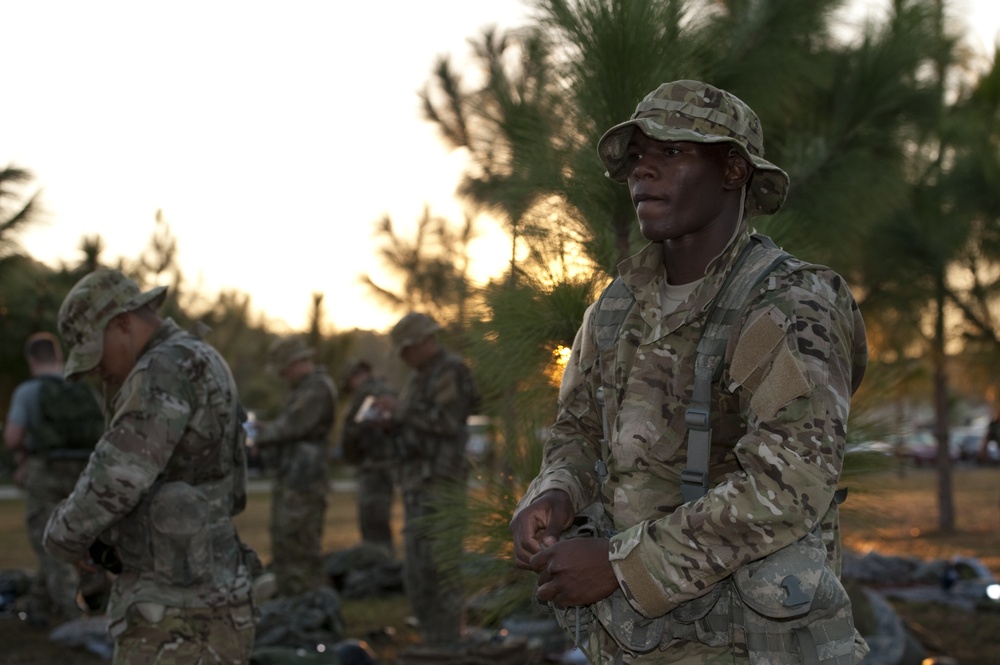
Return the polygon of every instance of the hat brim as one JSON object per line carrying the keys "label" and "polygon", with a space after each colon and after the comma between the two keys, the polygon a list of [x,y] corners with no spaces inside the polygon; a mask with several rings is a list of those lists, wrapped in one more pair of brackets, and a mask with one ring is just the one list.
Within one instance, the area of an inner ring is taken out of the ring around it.
{"label": "hat brim", "polygon": [[284,360],[280,365],[269,360],[266,366],[267,370],[274,374],[279,374],[285,369],[294,363],[300,360],[313,358],[315,352],[311,349],[304,349]]}
{"label": "hat brim", "polygon": [[604,134],[598,143],[598,154],[606,169],[606,176],[621,184],[627,180],[626,158],[629,143],[636,129],[654,140],[717,144],[724,143],[730,144],[749,162],[754,166],[754,173],[748,186],[747,209],[750,216],[776,213],[786,198],[789,186],[789,176],[781,169],[769,161],[751,154],[742,143],[732,137],[702,133],[692,130],[661,124],[649,117],[640,117],[615,125]]}
{"label": "hat brim", "polygon": [[90,336],[70,349],[68,357],[64,365],[64,377],[68,380],[77,379],[96,368],[103,356],[103,342],[104,332],[108,322],[120,313],[132,311],[146,305],[150,305],[155,309],[161,306],[166,297],[168,287],[158,286],[133,298],[110,312],[99,322]]}

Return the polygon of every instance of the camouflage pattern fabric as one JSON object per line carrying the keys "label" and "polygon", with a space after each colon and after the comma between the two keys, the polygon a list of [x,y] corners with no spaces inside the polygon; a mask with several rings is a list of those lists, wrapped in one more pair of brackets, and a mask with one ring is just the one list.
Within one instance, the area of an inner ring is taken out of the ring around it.
{"label": "camouflage pattern fabric", "polygon": [[104,332],[108,323],[118,314],[133,311],[147,305],[155,309],[166,299],[166,287],[160,286],[141,293],[137,284],[117,270],[100,269],[89,274],[77,282],[63,301],[58,315],[59,335],[69,347],[69,353],[64,366],[64,375],[68,380],[84,374],[95,368],[102,359]]}
{"label": "camouflage pattern fabric", "polygon": [[329,436],[334,423],[337,392],[335,385],[324,369],[317,367],[292,388],[282,411],[277,418],[262,425],[255,439],[255,444],[277,450],[278,466],[272,492],[271,519],[272,570],[276,577],[278,593],[284,596],[294,595],[314,588],[324,582],[322,567],[322,535],[329,485],[326,456]]}
{"label": "camouflage pattern fabric", "polygon": [[198,608],[168,608],[159,616],[148,617],[136,608],[130,610],[128,629],[117,638],[112,665],[190,665],[195,664],[244,665],[249,662],[254,642],[254,607],[248,601],[232,607]]}
{"label": "camouflage pattern fabric", "polygon": [[[626,317],[616,344],[600,354],[591,331],[592,306],[577,336],[560,390],[559,414],[545,447],[542,469],[519,504],[519,510],[548,489],[567,491],[577,512],[596,500],[603,504],[613,529],[610,558],[626,600],[642,617],[659,617],[707,594],[750,563],[794,544],[815,530],[821,532],[826,566],[836,575],[840,557],[837,507],[834,496],[841,471],[852,384],[866,364],[864,328],[859,310],[844,280],[829,269],[790,259],[776,269],[751,297],[727,347],[721,384],[713,386],[713,425],[710,464],[711,487],[703,498],[685,505],[681,496],[681,474],[687,463],[685,410],[692,397],[694,355],[707,310],[738,253],[750,241],[744,225],[738,237],[708,269],[706,277],[674,312],[662,311],[660,295],[668,275],[660,246],[654,243],[620,264],[618,270],[637,302]],[[718,647],[683,640],[664,650],[626,658],[625,662],[662,663],[746,662],[747,654],[739,645]],[[588,650],[592,662],[612,662],[620,650],[604,629],[592,623]],[[599,483],[595,463],[604,459],[608,474],[603,484]],[[856,634],[855,663],[866,649]],[[606,423],[609,441],[601,450]]]}
{"label": "camouflage pattern fabric", "polygon": [[468,438],[467,419],[478,403],[478,394],[469,369],[458,355],[442,350],[424,366],[412,374],[403,390],[394,420],[398,425],[396,439],[401,458],[400,479],[405,511],[404,543],[405,555],[405,587],[413,611],[420,621],[420,632],[424,645],[438,645],[456,642],[462,634],[463,599],[460,581],[445,572],[435,556],[433,538],[419,526],[421,519],[430,514],[435,497],[456,483],[464,486],[469,471],[465,448]]}
{"label": "camouflage pattern fabric", "polygon": [[[97,538],[113,547],[124,569],[114,582],[108,603],[109,630],[116,638],[128,629],[133,607],[205,609],[244,606],[251,598],[250,567],[257,563],[255,553],[240,542],[231,518],[246,506],[246,455],[236,384],[223,358],[208,344],[180,329],[171,319],[165,319],[153,335],[111,402],[112,419],[69,498],[58,506],[45,530],[45,549],[66,562],[84,560],[91,545]],[[214,612],[203,611],[186,616],[185,622],[213,622]],[[203,625],[198,631],[213,632],[215,625]]]}
{"label": "camouflage pattern fabric", "polygon": [[384,546],[391,550],[393,543],[390,521],[394,489],[394,469],[397,460],[391,437],[380,427],[373,426],[370,422],[357,420],[357,414],[367,397],[388,394],[393,391],[383,382],[373,377],[367,380],[356,389],[344,423],[341,446],[346,460],[357,466],[358,491],[357,496],[359,525],[363,541]]}
{"label": "camouflage pattern fabric", "polygon": [[76,601],[76,594],[79,582],[79,573],[74,565],[59,560],[48,553],[43,546],[43,537],[46,525],[59,502],[69,496],[86,465],[86,460],[47,460],[41,457],[30,457],[27,462],[25,486],[26,521],[29,541],[38,558],[38,568],[28,601],[29,615],[38,614],[67,619],[75,618],[81,614]]}

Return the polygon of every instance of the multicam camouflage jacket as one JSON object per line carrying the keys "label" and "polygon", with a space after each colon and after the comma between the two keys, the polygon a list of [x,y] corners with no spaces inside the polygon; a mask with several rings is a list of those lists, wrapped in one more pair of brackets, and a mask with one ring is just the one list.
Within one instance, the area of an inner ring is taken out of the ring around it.
{"label": "multicam camouflage jacket", "polygon": [[[685,412],[692,396],[695,351],[708,311],[736,257],[750,239],[744,231],[709,268],[705,278],[676,310],[665,313],[660,303],[667,276],[660,245],[654,243],[619,265],[619,272],[636,299],[612,348],[600,353],[593,338],[591,306],[575,341],[560,389],[558,417],[545,447],[541,471],[519,504],[519,510],[548,489],[567,491],[577,512],[600,500],[612,525],[610,560],[629,604],[645,617],[663,616],[683,603],[703,596],[747,564],[819,532],[827,549],[827,566],[837,573],[840,559],[837,508],[834,498],[842,466],[850,399],[867,365],[864,324],[845,280],[827,268],[790,259],[776,268],[750,296],[726,350],[721,382],[713,386],[710,488],[703,498],[684,504],[681,494],[681,475],[687,464]],[[606,465],[606,480],[598,481],[599,459]]]}
{"label": "multicam camouflage jacket", "polygon": [[[344,422],[341,443],[344,460],[365,469],[385,468],[395,463],[396,456],[391,437],[384,428],[366,419],[364,414],[358,413],[368,397],[392,394],[392,390],[383,381],[370,376],[355,391]],[[378,413],[373,418],[379,419],[392,415]]]}
{"label": "multicam camouflage jacket", "polygon": [[406,468],[418,472],[409,476],[465,478],[467,467],[465,446],[468,440],[467,419],[479,405],[479,395],[470,371],[459,355],[442,350],[423,367],[411,375],[401,394],[393,420],[397,424],[395,439],[398,451]]}
{"label": "multicam camouflage jacket", "polygon": [[213,348],[167,319],[161,324],[111,402],[114,415],[70,497],[58,506],[45,531],[45,547],[55,556],[74,563],[85,558],[92,543],[99,539],[114,549],[124,571],[117,576],[108,607],[112,633],[123,631],[127,609],[137,603],[176,607],[210,607],[239,604],[250,598],[250,566],[257,563],[255,554],[240,542],[231,518],[243,510],[246,499],[246,454],[236,384],[226,363]]}
{"label": "multicam camouflage jacket", "polygon": [[278,475],[288,486],[303,489],[309,486],[321,487],[324,494],[326,490],[327,470],[326,452],[330,433],[336,418],[337,389],[332,380],[323,368],[317,367],[294,386],[287,398],[285,406],[277,418],[262,425],[254,440],[257,445],[276,450]]}

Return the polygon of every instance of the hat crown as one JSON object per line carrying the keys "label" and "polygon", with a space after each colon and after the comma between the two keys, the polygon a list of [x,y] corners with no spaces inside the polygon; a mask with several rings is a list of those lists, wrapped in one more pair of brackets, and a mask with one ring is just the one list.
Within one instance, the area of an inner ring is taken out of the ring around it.
{"label": "hat crown", "polygon": [[82,278],[71,290],[62,303],[58,316],[58,327],[60,335],[69,347],[79,345],[95,334],[102,333],[108,322],[116,315],[131,310],[131,305],[141,298],[141,292],[137,284],[117,270],[98,270]]}
{"label": "hat crown", "polygon": [[403,317],[393,328],[390,335],[394,348],[400,349],[418,342],[442,328],[430,315],[416,312],[410,312]]}
{"label": "hat crown", "polygon": [[764,157],[763,131],[758,116],[747,104],[733,94],[706,83],[690,80],[682,80],[662,84],[642,100],[637,106],[631,119],[646,118],[666,127],[689,130],[707,137],[726,137],[734,140],[753,156]]}
{"label": "hat crown", "polygon": [[269,363],[276,371],[280,372],[297,360],[312,357],[312,350],[307,343],[304,337],[299,334],[287,337],[279,338],[272,343],[268,353]]}

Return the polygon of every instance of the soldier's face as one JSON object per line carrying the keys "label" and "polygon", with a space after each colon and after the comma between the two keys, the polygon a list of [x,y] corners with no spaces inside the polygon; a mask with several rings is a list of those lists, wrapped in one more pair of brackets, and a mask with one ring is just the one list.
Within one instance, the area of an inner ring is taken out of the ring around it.
{"label": "soldier's face", "polygon": [[134,331],[128,314],[119,314],[108,323],[104,332],[102,357],[94,371],[104,383],[112,385],[121,385],[131,371],[141,349],[136,349],[136,341],[134,337]]}
{"label": "soldier's face", "polygon": [[732,221],[723,215],[725,208],[724,193],[729,189],[726,185],[727,157],[728,147],[704,143],[654,140],[637,130],[633,133],[626,156],[628,185],[643,237],[650,241],[665,241],[702,233],[707,228]]}
{"label": "soldier's face", "polygon": [[433,337],[429,336],[419,342],[402,348],[400,352],[400,357],[406,364],[415,369],[419,369],[433,356],[437,349],[436,343]]}

